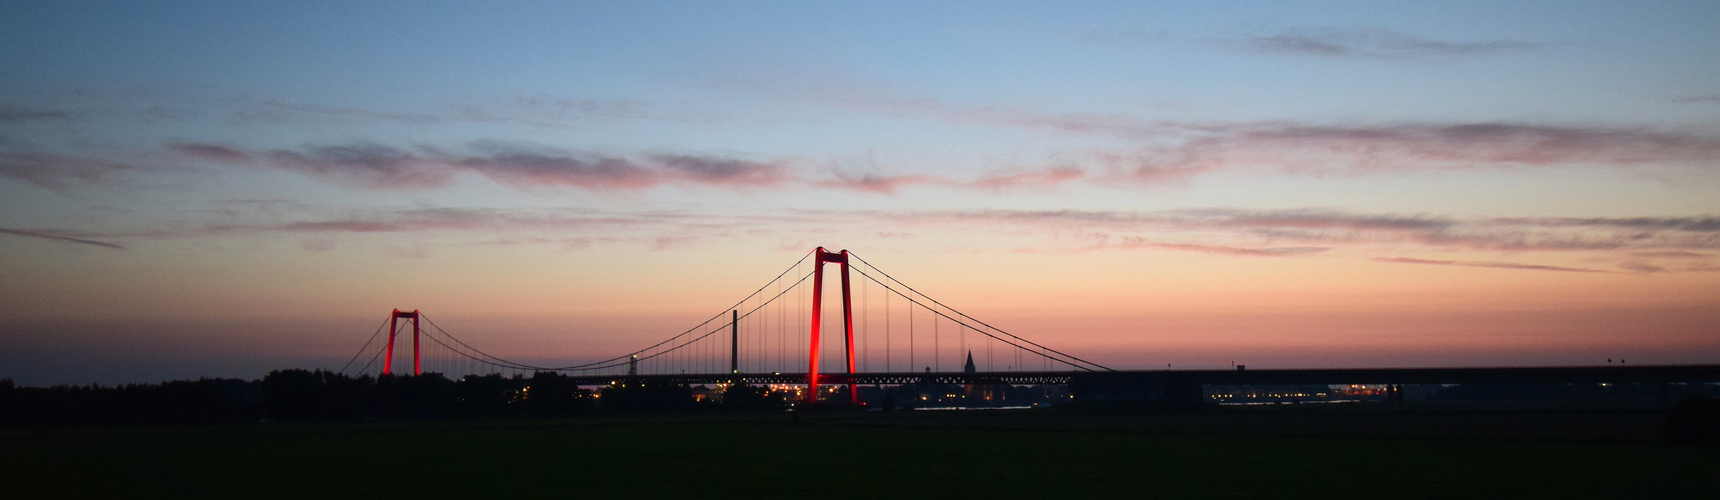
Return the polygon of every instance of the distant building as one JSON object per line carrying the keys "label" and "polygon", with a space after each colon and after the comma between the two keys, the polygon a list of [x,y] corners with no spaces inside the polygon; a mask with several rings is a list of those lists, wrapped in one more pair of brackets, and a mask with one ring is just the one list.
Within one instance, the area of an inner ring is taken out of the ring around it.
{"label": "distant building", "polygon": [[[1001,403],[1005,398],[1006,391],[999,390],[997,386],[989,384],[973,384],[970,379],[969,383],[964,386],[964,400],[973,403],[985,402],[986,404]],[[964,374],[973,375],[978,372],[970,350],[963,370]]]}

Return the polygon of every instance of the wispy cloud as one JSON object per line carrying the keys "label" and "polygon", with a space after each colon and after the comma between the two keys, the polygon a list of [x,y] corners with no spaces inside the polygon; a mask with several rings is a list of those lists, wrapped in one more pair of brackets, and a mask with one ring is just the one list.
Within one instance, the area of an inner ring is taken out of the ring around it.
{"label": "wispy cloud", "polygon": [[359,108],[326,106],[270,100],[240,106],[233,112],[242,121],[288,122],[349,123],[387,122],[418,125],[429,125],[443,122],[444,118],[434,114],[411,112],[393,112]]}
{"label": "wispy cloud", "polygon": [[680,104],[624,99],[589,99],[541,95],[515,96],[497,105],[464,106],[457,115],[461,119],[485,122],[513,122],[536,126],[559,127],[595,121],[644,121],[712,125],[729,123],[740,119],[732,112],[723,112]]}
{"label": "wispy cloud", "polygon": [[1171,229],[1176,230],[1209,229],[1280,229],[1410,231],[1441,231],[1458,223],[1454,219],[1425,215],[1360,214],[1326,210],[1243,210],[1215,208],[1157,211],[1082,210],[1022,210],[934,211],[893,214],[888,216],[912,219],[919,218],[936,220],[945,219],[964,223],[979,222],[1046,225],[1064,227],[1072,225],[1104,227],[1119,230]]}
{"label": "wispy cloud", "polygon": [[129,165],[101,160],[34,151],[0,150],[0,176],[16,178],[50,190],[63,191],[71,188],[74,182],[84,184],[99,184],[113,179],[117,173],[132,169]]}
{"label": "wispy cloud", "polygon": [[458,173],[475,173],[499,183],[520,188],[555,187],[636,190],[667,184],[685,184],[738,187],[779,185],[794,179],[781,162],[757,162],[725,157],[676,154],[650,154],[640,160],[569,152],[481,140],[470,145],[479,153],[459,155],[428,147],[407,149],[367,142],[251,152],[227,145],[200,143],[173,143],[165,146],[170,150],[189,157],[228,164],[261,164],[349,187],[372,189],[420,189],[447,186]]}
{"label": "wispy cloud", "polygon": [[1330,211],[1308,210],[1249,211],[1222,209],[1168,211],[1172,216],[1195,220],[1199,223],[1210,223],[1229,227],[1295,229],[1399,231],[1444,231],[1457,223],[1450,219],[1425,215],[1358,214]]}
{"label": "wispy cloud", "polygon": [[[806,234],[829,234],[832,226],[847,228],[852,234],[880,240],[912,236],[929,244],[949,235],[994,235],[1003,241],[1029,237],[1035,243],[1018,251],[1059,254],[1117,251],[1161,250],[1245,257],[1291,257],[1321,254],[1386,259],[1390,262],[1518,269],[1559,270],[1580,269],[1489,260],[1430,260],[1405,253],[1458,252],[1467,255],[1561,254],[1614,265],[1630,272],[1677,272],[1713,269],[1720,255],[1720,225],[1708,216],[1612,218],[1463,218],[1447,216],[1351,213],[1331,210],[1242,210],[1221,208],[1159,211],[999,210],[967,211],[788,211],[769,214],[719,214],[694,211],[621,211],[463,208],[450,207],[334,212],[309,206],[285,207],[239,204],[208,213],[208,222],[183,221],[155,229],[98,233],[40,230],[33,233],[98,241],[102,238],[186,238],[256,234],[276,234],[315,238],[337,238],[343,235],[437,233],[459,242],[463,233],[486,241],[525,242],[633,243],[649,248],[675,249],[699,242],[742,236],[751,239],[788,238]],[[666,235],[689,240],[658,240]]]}
{"label": "wispy cloud", "polygon": [[280,149],[268,152],[266,157],[270,166],[332,181],[338,184],[364,188],[422,188],[443,186],[452,178],[453,172],[447,163],[430,159],[416,153],[374,143],[357,143],[348,145],[312,146],[299,151]]}
{"label": "wispy cloud", "polygon": [[1193,177],[1215,169],[1210,165],[1188,165],[1166,164],[1151,160],[1139,160],[1132,162],[1112,162],[1113,166],[1119,163],[1124,163],[1126,179],[1143,183],[1154,184],[1161,184],[1185,181]]}
{"label": "wispy cloud", "polygon": [[1047,188],[1081,180],[1087,177],[1086,171],[1076,167],[1054,167],[1028,171],[1005,169],[988,172],[970,180],[966,180],[948,176],[921,174],[854,174],[841,171],[830,172],[835,178],[811,181],[813,185],[824,188],[865,192],[879,194],[893,194],[904,188],[915,186],[935,186],[999,191],[1017,189]]}
{"label": "wispy cloud", "polygon": [[[354,188],[417,189],[445,186],[460,172],[476,173],[514,187],[560,186],[587,189],[642,189],[669,184],[749,188],[800,185],[889,195],[914,185],[993,190],[1042,188],[1090,181],[1123,188],[1180,183],[1212,172],[1240,169],[1268,169],[1293,175],[1375,175],[1409,171],[1548,168],[1576,165],[1632,169],[1654,175],[1666,174],[1665,168],[1709,170],[1720,166],[1720,135],[1700,130],[1672,130],[1641,126],[1491,122],[1408,123],[1186,122],[1156,120],[1125,114],[1048,112],[1004,105],[974,105],[894,95],[886,85],[841,84],[825,90],[787,91],[786,97],[905,118],[1022,129],[1059,134],[1101,137],[1114,143],[1065,153],[1054,167],[997,170],[961,178],[925,171],[826,174],[798,167],[810,162],[776,159],[758,161],[721,155],[665,153],[596,154],[484,141],[455,146],[396,147],[372,143],[325,144],[257,151],[219,144],[179,143],[167,146],[180,154],[211,161],[267,164]],[[562,120],[574,115],[626,119],[670,119],[693,112],[668,112],[649,102],[520,97],[511,115],[467,116],[458,120]],[[275,103],[260,107],[302,113],[409,122],[432,120],[429,116]],[[1490,45],[1430,41],[1376,34],[1382,44],[1453,53],[1485,52]]]}
{"label": "wispy cloud", "polygon": [[1720,93],[1715,93],[1711,94],[1696,94],[1675,96],[1669,99],[1671,101],[1675,103],[1720,103]]}
{"label": "wispy cloud", "polygon": [[679,177],[697,183],[716,185],[748,185],[765,186],[783,184],[791,179],[785,167],[779,163],[766,163],[745,161],[727,158],[681,155],[658,154],[649,156],[651,159]]}
{"label": "wispy cloud", "polygon": [[[687,249],[710,237],[723,237],[735,234],[735,229],[782,221],[782,218],[744,217],[687,212],[612,212],[552,209],[504,209],[439,207],[401,210],[381,210],[350,212],[337,216],[319,216],[317,209],[276,221],[284,214],[272,213],[256,218],[265,220],[238,223],[176,224],[168,228],[111,234],[131,238],[166,239],[245,236],[284,235],[300,238],[299,248],[310,253],[359,246],[339,244],[341,238],[371,235],[392,235],[383,241],[396,241],[409,235],[434,234],[441,244],[516,245],[524,243],[552,245],[575,250],[598,244],[636,245],[654,251]],[[382,248],[387,256],[403,258],[428,258],[428,251],[403,251],[409,247],[391,243]]]}
{"label": "wispy cloud", "polygon": [[44,121],[58,121],[69,120],[73,117],[69,112],[60,110],[48,110],[27,108],[6,104],[0,104],[0,123],[14,123]]}
{"label": "wispy cloud", "polygon": [[1595,227],[1648,230],[1672,230],[1705,233],[1720,233],[1720,217],[1702,216],[1698,217],[1639,217],[1617,218],[1572,218],[1550,217],[1522,218],[1497,218],[1492,220],[1504,223],[1564,227]]}
{"label": "wispy cloud", "polygon": [[74,237],[57,234],[51,232],[23,230],[0,228],[0,234],[5,234],[51,240],[61,242],[97,246],[125,251],[126,247],[118,244]]}
{"label": "wispy cloud", "polygon": [[[1658,265],[1661,260],[1682,258],[1682,252],[1700,256],[1720,249],[1720,231],[1709,217],[1621,218],[1460,218],[1430,215],[1362,214],[1325,210],[1288,210],[1266,211],[1223,209],[1159,211],[1089,211],[1067,210],[1029,211],[992,210],[978,211],[931,211],[870,214],[899,228],[946,227],[979,230],[987,228],[1012,232],[1034,229],[1050,234],[1093,232],[1116,236],[1111,242],[1082,240],[1075,245],[1082,251],[1124,247],[1128,243],[1144,246],[1149,242],[1211,247],[1213,252],[1240,255],[1315,253],[1315,249],[1347,248],[1371,251],[1421,250],[1511,253],[1536,252],[1584,253],[1625,263]],[[1692,268],[1690,263],[1665,266],[1671,269]],[[1200,250],[1161,245],[1165,249]]]}
{"label": "wispy cloud", "polygon": [[1449,41],[1429,39],[1383,29],[1366,28],[1362,29],[1332,29],[1294,30],[1275,34],[1246,36],[1229,42],[1243,49],[1257,53],[1283,55],[1340,58],[1362,58],[1423,61],[1438,61],[1542,48],[1544,44],[1531,42],[1507,40],[1477,41]]}
{"label": "wispy cloud", "polygon": [[452,232],[490,233],[592,231],[663,230],[694,219],[707,226],[723,218],[674,212],[651,212],[617,213],[574,210],[547,210],[435,207],[397,210],[356,211],[332,216],[321,210],[305,208],[286,213],[260,211],[251,214],[223,211],[218,222],[177,224],[163,229],[113,233],[108,236],[151,238],[179,238],[270,233],[315,235]]}
{"label": "wispy cloud", "polygon": [[950,180],[941,177],[926,175],[885,175],[873,174],[853,175],[840,172],[835,172],[836,179],[830,179],[814,182],[818,186],[828,188],[867,192],[881,194],[892,194],[904,187],[919,185],[946,185],[951,184]]}
{"label": "wispy cloud", "polygon": [[1331,247],[1282,247],[1254,248],[1193,244],[1156,242],[1148,241],[1142,238],[1126,238],[1121,246],[1125,248],[1147,248],[1238,256],[1265,257],[1288,257],[1317,254],[1331,251]]}
{"label": "wispy cloud", "polygon": [[1437,260],[1414,258],[1387,258],[1383,257],[1372,259],[1381,262],[1432,265],[1456,266],[1547,271],[1589,273],[1606,273],[1612,271],[1544,265],[1521,264],[1517,263]]}
{"label": "wispy cloud", "polygon": [[252,161],[252,157],[249,153],[235,148],[220,145],[199,143],[169,143],[167,148],[178,153],[193,157],[222,162],[233,163],[240,163]]}
{"label": "wispy cloud", "polygon": [[1061,113],[1007,106],[958,104],[937,99],[897,96],[885,88],[840,85],[822,92],[788,90],[785,97],[905,118],[926,119],[955,124],[976,124],[1073,135],[1102,137],[1123,142],[1083,152],[1087,161],[1123,174],[1121,178],[1146,183],[1180,182],[1209,172],[1241,168],[1268,168],[1293,174],[1352,175],[1387,172],[1469,169],[1496,169],[1582,165],[1630,168],[1665,166],[1705,169],[1720,167],[1720,136],[1709,131],[1677,130],[1643,126],[1498,122],[1395,123],[1325,123],[1286,121],[1226,122],[1185,122],[1154,120],[1123,114]]}
{"label": "wispy cloud", "polygon": [[1598,165],[1620,167],[1647,165],[1681,165],[1698,168],[1720,167],[1720,137],[1638,128],[1598,127],[1574,127],[1497,123],[1450,125],[1321,126],[1302,124],[1239,124],[1214,126],[1175,148],[1144,153],[1136,160],[1142,165],[1127,173],[1140,180],[1161,180],[1168,175],[1184,175],[1211,170],[1253,167],[1322,174],[1357,174],[1406,171],[1538,167],[1557,165]]}
{"label": "wispy cloud", "polygon": [[1038,171],[1003,173],[996,173],[977,179],[970,184],[975,187],[995,190],[1000,189],[1019,187],[1050,187],[1082,179],[1086,176],[1086,172],[1078,168],[1072,167],[1057,167]]}
{"label": "wispy cloud", "polygon": [[508,151],[485,156],[462,157],[454,161],[455,165],[480,174],[501,183],[523,188],[555,186],[565,186],[592,189],[626,189],[633,190],[653,187],[664,182],[661,172],[646,168],[626,159],[601,157],[591,158],[578,158],[567,155],[552,155],[521,151]]}
{"label": "wispy cloud", "polygon": [[832,169],[826,176],[810,176],[803,170],[797,171],[792,160],[753,161],[726,156],[667,153],[649,153],[632,157],[598,155],[492,141],[475,141],[466,145],[476,153],[457,154],[433,147],[401,148],[368,142],[256,151],[212,143],[170,143],[163,146],[171,152],[189,158],[233,165],[258,165],[295,172],[339,185],[364,189],[421,189],[448,186],[460,173],[472,173],[515,188],[570,187],[592,190],[640,190],[666,185],[713,186],[739,189],[807,186],[884,194],[892,194],[907,186],[928,185],[996,191],[1020,188],[1047,188],[1086,178],[1084,169],[1067,166],[1035,170],[999,169],[968,179],[926,174],[852,174]]}
{"label": "wispy cloud", "polygon": [[861,88],[857,89],[838,89],[826,94],[811,94],[800,97],[806,100],[853,109],[882,113],[904,118],[921,118],[953,123],[997,126],[1080,135],[1104,135],[1138,139],[1149,139],[1169,136],[1186,130],[1185,124],[1148,120],[1125,114],[1047,112],[1019,107],[995,105],[970,105],[929,98],[903,97],[879,90]]}

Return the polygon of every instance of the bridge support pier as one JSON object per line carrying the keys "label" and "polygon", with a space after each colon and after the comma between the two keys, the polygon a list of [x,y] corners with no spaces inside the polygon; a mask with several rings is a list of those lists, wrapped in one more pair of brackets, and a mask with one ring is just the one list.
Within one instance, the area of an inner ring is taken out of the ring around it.
{"label": "bridge support pier", "polygon": [[[807,402],[811,403],[817,400],[820,348],[823,263],[840,263],[845,339],[846,369],[849,374],[855,373],[855,356],[853,344],[853,328],[848,253],[845,249],[838,253],[826,251],[823,247],[818,247],[815,251],[812,309],[811,316],[809,351],[810,355],[808,379]],[[850,404],[859,404],[859,399],[855,385],[851,381],[848,385]]]}

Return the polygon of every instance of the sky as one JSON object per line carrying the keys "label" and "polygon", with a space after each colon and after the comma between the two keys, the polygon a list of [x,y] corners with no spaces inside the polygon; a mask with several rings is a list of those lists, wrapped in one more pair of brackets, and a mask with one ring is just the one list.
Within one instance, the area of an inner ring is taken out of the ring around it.
{"label": "sky", "polygon": [[814,248],[847,249],[942,302],[1027,338],[1115,368],[1344,367],[1720,363],[1720,58],[1720,4],[1713,2],[559,2],[66,2],[0,4],[0,267],[0,376],[28,385],[145,382],[206,376],[256,378],[277,367],[339,368],[393,309],[420,310],[495,355],[549,361],[601,358],[660,340],[724,310]]}

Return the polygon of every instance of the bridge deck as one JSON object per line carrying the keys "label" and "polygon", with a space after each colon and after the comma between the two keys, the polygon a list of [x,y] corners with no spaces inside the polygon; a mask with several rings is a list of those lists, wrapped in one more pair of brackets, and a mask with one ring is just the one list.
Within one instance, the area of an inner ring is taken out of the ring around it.
{"label": "bridge deck", "polygon": [[[1267,370],[1150,370],[1105,372],[1069,371],[980,372],[976,373],[951,372],[835,373],[820,374],[821,383],[831,385],[862,384],[995,384],[1028,385],[1058,384],[1105,385],[1168,384],[1189,385],[1394,384],[1464,384],[1487,383],[1529,384],[1560,383],[1697,383],[1720,382],[1720,365],[1638,365],[1629,366],[1442,368],[1271,369]],[[573,376],[574,381],[582,385],[606,385],[625,380],[635,380],[653,383],[697,384],[742,383],[756,385],[793,385],[806,383],[806,373],[722,374]]]}

